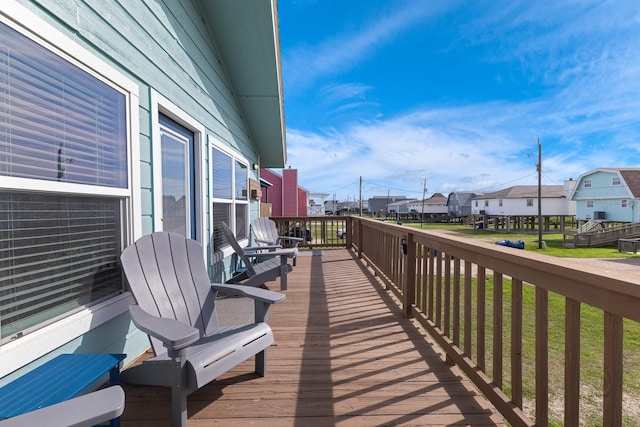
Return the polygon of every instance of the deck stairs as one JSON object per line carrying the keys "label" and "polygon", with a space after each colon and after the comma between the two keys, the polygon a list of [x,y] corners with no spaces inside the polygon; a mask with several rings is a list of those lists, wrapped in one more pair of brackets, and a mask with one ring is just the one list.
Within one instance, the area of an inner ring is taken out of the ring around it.
{"label": "deck stairs", "polygon": [[606,246],[618,242],[619,239],[625,239],[640,238],[640,223],[631,223],[610,227],[606,227],[601,222],[599,226],[595,225],[590,226],[587,231],[565,233],[563,243],[565,247],[591,247]]}

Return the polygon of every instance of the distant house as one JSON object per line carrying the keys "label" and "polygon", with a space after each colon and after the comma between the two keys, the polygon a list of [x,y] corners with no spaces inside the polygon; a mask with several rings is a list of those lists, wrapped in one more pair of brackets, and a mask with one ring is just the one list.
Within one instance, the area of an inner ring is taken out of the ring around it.
{"label": "distant house", "polygon": [[394,214],[392,215],[401,214],[406,214],[411,212],[410,203],[415,201],[415,199],[404,199],[394,202],[390,203],[388,206],[388,210],[389,214]]}
{"label": "distant house", "polygon": [[2,0],[0,11],[0,104],[1,108],[0,175],[0,383],[60,353],[127,353],[126,365],[149,348],[149,338],[132,326],[127,309],[134,302],[120,271],[119,257],[123,249],[142,236],[158,230],[179,233],[201,242],[212,280],[221,281],[233,271],[230,246],[222,237],[222,221],[228,224],[244,244],[248,242],[249,222],[259,214],[257,166],[282,168],[286,162],[285,132],[276,0],[242,1],[175,0],[171,1],[85,1]]}
{"label": "distant house", "polygon": [[480,196],[484,193],[472,192],[462,192],[454,192],[450,193],[447,199],[447,211],[450,216],[458,218],[466,217],[472,214],[472,199],[475,197]]}
{"label": "distant house", "polygon": [[307,209],[307,216],[321,216],[325,215],[325,201],[329,196],[329,194],[323,193],[312,193],[308,194],[309,202]]}
{"label": "distant house", "polygon": [[375,196],[368,199],[368,204],[370,213],[375,216],[385,216],[390,213],[389,210],[389,205],[398,201],[404,200],[408,199],[404,196]]}
{"label": "distant house", "polygon": [[[326,215],[342,215],[359,214],[361,206],[359,201],[345,201],[341,202],[332,200],[324,202],[325,210]],[[363,213],[366,213],[368,208],[367,201],[363,201],[362,205],[362,209]]]}
{"label": "distant house", "polygon": [[260,178],[263,183],[261,198],[261,205],[269,205],[267,212],[262,206],[263,216],[284,217],[294,217],[298,216],[303,217],[307,216],[310,200],[308,191],[299,185],[298,180],[298,170],[291,168],[283,169],[280,174],[269,168],[262,168],[260,171]]}
{"label": "distant house", "polygon": [[576,215],[579,220],[584,221],[594,220],[599,221],[628,222],[640,222],[640,211],[639,207],[640,197],[640,168],[599,168],[582,174],[578,179],[575,188],[569,198],[577,203]]}
{"label": "distant house", "polygon": [[442,216],[447,214],[447,197],[446,197],[440,193],[434,193],[432,196],[424,200],[413,200],[408,203],[409,211],[418,214],[422,213],[426,216]]}
{"label": "distant house", "polygon": [[[538,213],[538,185],[528,185],[526,186],[515,186],[494,192],[477,195],[472,199],[472,214],[476,215],[499,216],[503,217],[512,216],[536,216]],[[564,190],[564,186],[560,185],[541,185],[542,216],[567,216],[571,215],[568,201]]]}

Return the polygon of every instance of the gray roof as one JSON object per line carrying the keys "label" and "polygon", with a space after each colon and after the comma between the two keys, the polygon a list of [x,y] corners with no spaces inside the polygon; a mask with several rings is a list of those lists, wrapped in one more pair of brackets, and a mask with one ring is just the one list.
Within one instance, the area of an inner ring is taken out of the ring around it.
{"label": "gray roof", "polygon": [[[538,185],[526,185],[524,186],[514,186],[494,192],[478,195],[473,199],[497,199],[530,198],[538,196]],[[542,197],[549,198],[557,198],[564,197],[562,185],[541,185],[541,191]]]}

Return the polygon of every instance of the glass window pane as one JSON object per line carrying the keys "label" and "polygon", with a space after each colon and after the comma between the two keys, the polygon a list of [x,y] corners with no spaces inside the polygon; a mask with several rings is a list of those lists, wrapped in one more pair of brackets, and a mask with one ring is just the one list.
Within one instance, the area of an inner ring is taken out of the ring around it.
{"label": "glass window pane", "polygon": [[243,239],[248,238],[248,205],[244,204],[236,204],[235,208],[236,214],[236,238],[239,240]]}
{"label": "glass window pane", "polygon": [[0,287],[0,340],[9,337],[68,313],[121,291],[123,287],[118,261],[121,250],[122,203],[120,199],[7,192],[0,192]]}
{"label": "glass window pane", "polygon": [[228,225],[230,225],[231,213],[231,203],[213,203],[213,227],[214,251],[220,250],[228,245],[223,232],[222,223],[224,222]]}
{"label": "glass window pane", "polygon": [[125,95],[0,22],[0,175],[110,187],[127,188],[127,155],[126,102]]}
{"label": "glass window pane", "polygon": [[162,160],[162,204],[163,208],[162,217],[164,231],[175,232],[186,236],[187,217],[188,217],[186,200],[188,201],[186,177],[186,161],[185,144],[179,140],[164,133],[161,138]]}
{"label": "glass window pane", "polygon": [[221,151],[214,148],[212,151],[212,165],[213,187],[213,197],[219,199],[232,199],[232,158]]}
{"label": "glass window pane", "polygon": [[248,200],[248,167],[242,163],[236,160],[235,165],[235,196],[236,200]]}

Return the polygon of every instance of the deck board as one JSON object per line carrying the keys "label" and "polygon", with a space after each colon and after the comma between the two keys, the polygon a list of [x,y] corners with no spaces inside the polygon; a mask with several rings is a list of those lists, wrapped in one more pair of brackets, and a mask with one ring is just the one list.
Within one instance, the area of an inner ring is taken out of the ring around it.
{"label": "deck board", "polygon": [[[446,364],[442,354],[415,322],[404,318],[398,306],[370,272],[345,249],[303,253],[298,258],[297,265],[290,274],[286,301],[273,307],[269,320],[277,341],[268,353],[268,373],[263,379],[252,374],[253,360],[244,362],[217,380],[189,396],[189,426],[258,426],[262,427],[309,426],[430,426],[447,425],[502,426],[506,425],[489,403],[480,396],[457,369]],[[125,385],[126,407],[122,419],[123,426],[170,426],[170,392],[165,388]],[[269,282],[270,289],[278,289],[278,282]]]}

